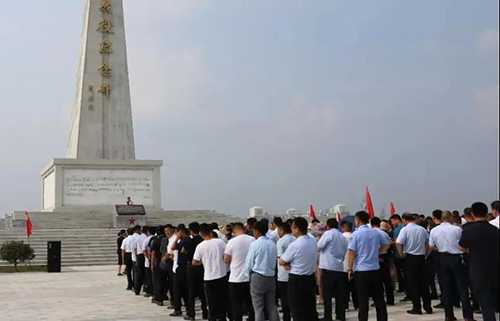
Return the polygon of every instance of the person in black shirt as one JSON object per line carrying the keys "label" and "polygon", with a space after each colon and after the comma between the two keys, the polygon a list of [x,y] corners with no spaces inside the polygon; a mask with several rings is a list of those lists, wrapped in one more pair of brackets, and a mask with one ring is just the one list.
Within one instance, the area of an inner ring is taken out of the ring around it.
{"label": "person in black shirt", "polygon": [[[208,312],[207,303],[204,290],[204,271],[203,266],[194,266],[188,263],[187,268],[188,296],[187,315],[184,319],[187,320],[195,320],[195,300],[197,296],[200,299],[203,319],[208,319]],[[189,223],[189,229],[192,241],[188,250],[188,254],[191,263],[196,248],[203,240],[199,233],[200,231],[200,226],[198,222]]]}
{"label": "person in black shirt", "polygon": [[160,265],[162,255],[161,254],[161,244],[165,236],[163,226],[159,226],[156,231],[156,235],[152,238],[150,242],[151,254],[151,266],[153,289],[153,294],[152,303],[162,306],[164,298],[163,295],[163,291],[166,280],[163,275]]}
{"label": "person in black shirt", "polygon": [[497,303],[498,287],[498,252],[499,248],[498,243],[498,229],[487,221],[488,208],[486,204],[478,202],[471,205],[471,210],[474,222],[464,224],[462,235],[459,243],[462,248],[469,252],[469,270],[471,286],[476,298],[479,302],[481,309],[484,321],[496,321],[495,311]]}
{"label": "person in black shirt", "polygon": [[118,276],[123,276],[122,271],[123,262],[123,258],[122,249],[121,251],[122,244],[126,234],[126,232],[125,230],[121,230],[118,234],[117,242],[117,246],[118,264]]}
{"label": "person in black shirt", "polygon": [[182,316],[182,305],[181,300],[184,301],[187,311],[188,299],[187,267],[187,264],[192,261],[192,254],[190,258],[188,253],[195,253],[192,250],[192,241],[189,236],[189,232],[183,224],[182,224],[177,227],[177,240],[171,249],[174,251],[178,251],[177,260],[177,268],[175,272],[174,283],[174,312],[169,315],[172,316]]}

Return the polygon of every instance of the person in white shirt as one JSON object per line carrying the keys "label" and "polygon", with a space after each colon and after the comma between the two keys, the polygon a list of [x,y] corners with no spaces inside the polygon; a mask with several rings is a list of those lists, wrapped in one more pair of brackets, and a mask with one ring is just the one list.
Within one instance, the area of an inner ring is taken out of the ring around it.
{"label": "person in white shirt", "polygon": [[491,224],[496,227],[499,228],[500,212],[500,200],[495,200],[497,201],[492,202],[491,206],[491,210],[494,217],[494,219],[490,221],[490,225]]}
{"label": "person in white shirt", "polygon": [[452,213],[445,211],[442,215],[442,223],[432,229],[430,233],[429,242],[429,252],[435,250],[439,252],[439,269],[438,274],[440,279],[440,283],[443,303],[445,307],[445,320],[449,321],[456,320],[453,310],[456,293],[460,298],[464,320],[473,321],[473,310],[470,303],[465,271],[465,267],[462,260],[462,253],[459,243],[462,233],[462,228],[453,224],[454,218]]}
{"label": "person in white shirt", "polygon": [[278,241],[279,237],[278,232],[278,228],[283,222],[281,218],[282,217],[274,217],[272,223],[270,224],[270,228],[267,234],[266,235],[269,239],[273,240],[276,243]]}
{"label": "person in white shirt", "polygon": [[125,272],[127,276],[127,286],[126,290],[133,290],[133,265],[132,256],[131,243],[133,236],[132,237],[133,231],[130,227],[127,231],[127,236],[123,241],[121,247],[123,258],[123,260],[125,264],[126,270]]}
{"label": "person in white shirt", "polygon": [[[346,300],[346,309],[350,308],[349,307],[349,302],[351,297],[352,298],[354,310],[358,310],[358,301],[357,292],[355,284],[355,278],[350,278],[352,279],[348,279],[348,290]],[[348,221],[343,221],[341,224],[341,229],[343,235],[349,243],[352,238],[353,234],[353,224]],[[349,252],[347,252],[344,261],[344,272],[348,272],[349,269],[348,264],[348,258]]]}
{"label": "person in white shirt", "polygon": [[133,258],[135,255],[134,272],[134,289],[136,295],[140,295],[144,281],[145,271],[145,258],[144,253],[145,249],[144,247],[144,243],[147,238],[146,233],[142,233],[148,229],[146,227],[143,232],[143,229],[139,226],[134,227],[134,238],[132,242],[132,248]]}
{"label": "person in white shirt", "polygon": [[[290,308],[288,300],[288,289],[289,271],[285,267],[278,264],[278,292],[280,296],[281,305],[283,316],[283,321],[290,321],[291,319]],[[295,241],[295,237],[292,234],[290,223],[284,222],[278,226],[278,231],[279,239],[277,243],[277,255],[279,260],[281,256],[285,253],[290,244]]]}
{"label": "person in white shirt", "polygon": [[143,242],[142,247],[144,249],[143,253],[145,258],[145,265],[144,263],[145,271],[145,276],[143,289],[145,293],[144,296],[147,297],[151,297],[153,292],[152,277],[150,254],[151,254],[149,246],[151,240],[153,236],[151,227],[144,227],[143,230],[146,237]]}
{"label": "person in white shirt", "polygon": [[209,320],[225,320],[226,314],[226,309],[228,297],[227,284],[227,267],[224,258],[225,245],[224,241],[213,236],[213,231],[208,224],[200,224],[200,234],[204,240],[196,248],[193,258],[193,265],[198,266],[203,265],[204,269],[204,284],[207,296],[209,315]]}
{"label": "person in white shirt", "polygon": [[254,313],[250,293],[250,277],[245,264],[245,262],[251,243],[256,239],[246,234],[243,223],[233,223],[232,228],[234,237],[229,240],[226,246],[224,258],[225,263],[230,265],[229,290],[232,312],[232,317],[233,321],[242,321],[244,312],[246,307],[250,307],[249,316],[249,320],[254,320]]}
{"label": "person in white shirt", "polygon": [[321,285],[323,292],[325,314],[324,321],[332,321],[332,299],[335,298],[335,308],[336,320],[345,321],[345,298],[347,291],[347,285],[348,279],[347,274],[344,270],[344,261],[347,253],[348,241],[338,229],[338,221],[334,218],[327,219],[327,231],[323,233],[317,245],[319,250],[319,266],[321,273]]}

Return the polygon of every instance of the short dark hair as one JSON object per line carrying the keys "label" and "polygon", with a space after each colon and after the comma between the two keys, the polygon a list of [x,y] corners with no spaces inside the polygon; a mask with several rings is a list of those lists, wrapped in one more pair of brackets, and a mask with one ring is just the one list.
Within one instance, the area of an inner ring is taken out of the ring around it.
{"label": "short dark hair", "polygon": [[372,219],[371,217],[370,223],[371,225],[376,227],[380,227],[381,221],[381,219],[377,217],[373,217]]}
{"label": "short dark hair", "polygon": [[472,216],[472,209],[470,207],[466,207],[463,211],[464,212],[464,216],[468,217],[471,216]]}
{"label": "short dark hair", "polygon": [[283,221],[281,217],[277,216],[276,215],[273,219],[273,223],[278,226],[282,223],[283,223]]}
{"label": "short dark hair", "polygon": [[141,230],[141,226],[140,225],[136,225],[133,229],[134,232],[140,232]]}
{"label": "short dark hair", "polygon": [[315,219],[312,220],[312,223],[320,223],[320,221],[319,220],[315,218]]}
{"label": "short dark hair", "polygon": [[289,223],[288,222],[284,222],[277,227],[280,228],[281,228],[285,234],[290,234],[291,232],[291,228]]}
{"label": "short dark hair", "polygon": [[174,226],[170,224],[166,224],[164,228],[173,229],[174,229]]}
{"label": "short dark hair", "polygon": [[443,214],[442,210],[438,209],[435,209],[432,213],[432,217],[438,220],[442,220],[442,212]]}
{"label": "short dark hair", "polygon": [[218,230],[219,228],[219,227],[218,223],[214,222],[210,224],[209,224],[211,229],[214,230]]}
{"label": "short dark hair", "polygon": [[302,217],[298,217],[293,220],[293,222],[294,226],[299,229],[299,231],[303,234],[307,234],[308,228],[308,224],[306,219]]}
{"label": "short dark hair", "polygon": [[416,219],[416,215],[414,214],[409,213],[405,213],[402,218],[407,221],[414,222]]}
{"label": "short dark hair", "polygon": [[203,236],[212,235],[212,230],[210,226],[208,224],[204,223],[202,224],[201,224],[199,228],[200,228],[200,234],[205,235]]}
{"label": "short dark hair", "polygon": [[339,225],[337,219],[333,218],[329,218],[326,223],[327,227],[332,228],[333,228],[337,229]]}
{"label": "short dark hair", "polygon": [[244,224],[240,222],[235,222],[237,223],[232,223],[231,225],[227,225],[231,227],[232,227],[233,231],[235,228],[238,228],[242,230],[245,230]]}
{"label": "short dark hair", "polygon": [[251,227],[252,227],[257,223],[257,219],[255,217],[251,217],[247,219],[247,225]]}
{"label": "short dark hair", "polygon": [[367,224],[369,221],[369,214],[365,211],[358,211],[355,215],[356,218],[363,224]]}
{"label": "short dark hair", "polygon": [[487,217],[488,213],[488,209],[487,205],[481,202],[477,202],[471,205],[472,213],[474,217],[483,218]]}
{"label": "short dark hair", "polygon": [[199,234],[200,228],[200,224],[197,222],[193,222],[188,225],[190,231],[194,234]]}
{"label": "short dark hair", "polygon": [[495,211],[500,212],[500,200],[495,200],[497,201],[493,201],[491,204],[491,209],[493,210],[497,210]]}
{"label": "short dark hair", "polygon": [[256,231],[260,233],[260,234],[265,236],[267,234],[268,230],[268,221],[263,219],[262,219],[255,224],[254,229]]}
{"label": "short dark hair", "polygon": [[395,214],[391,216],[390,219],[390,220],[394,220],[395,219],[401,221],[402,221],[402,219],[400,215],[399,214]]}
{"label": "short dark hair", "polygon": [[127,230],[127,234],[130,235],[132,235],[134,231],[134,229],[132,228],[128,228]]}
{"label": "short dark hair", "polygon": [[353,226],[353,224],[351,222],[347,221],[343,221],[341,224],[343,230],[345,231],[352,232]]}

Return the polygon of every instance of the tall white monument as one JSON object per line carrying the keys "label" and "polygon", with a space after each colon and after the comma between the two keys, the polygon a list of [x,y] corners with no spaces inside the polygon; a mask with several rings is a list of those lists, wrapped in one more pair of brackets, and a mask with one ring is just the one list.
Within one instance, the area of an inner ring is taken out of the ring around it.
{"label": "tall white monument", "polygon": [[42,171],[42,210],[50,211],[109,208],[117,204],[123,204],[129,196],[136,203],[155,210],[161,209],[161,173],[162,161],[136,160],[129,82],[123,6],[122,0],[86,0],[80,64],[77,77],[77,92],[75,104],[73,108],[73,119],[68,146],[66,159],[55,159]]}

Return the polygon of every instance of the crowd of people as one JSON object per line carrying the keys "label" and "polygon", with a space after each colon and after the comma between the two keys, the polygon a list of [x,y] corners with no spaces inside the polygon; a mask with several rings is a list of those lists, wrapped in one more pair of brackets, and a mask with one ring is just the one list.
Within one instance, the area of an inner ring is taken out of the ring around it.
{"label": "crowd of people", "polygon": [[[479,202],[473,204],[462,212],[435,210],[430,217],[409,213],[392,215],[388,220],[372,217],[365,211],[355,213],[354,220],[329,218],[324,226],[316,220],[310,223],[303,216],[284,220],[277,216],[273,220],[249,218],[246,223],[236,222],[220,228],[216,223],[208,224],[191,223],[187,226],[135,227],[121,233],[118,239],[119,276],[124,263],[128,290],[152,299],[152,303],[162,306],[167,303],[173,317],[182,317],[186,320],[195,320],[197,300],[201,303],[201,318],[213,321],[229,320],[242,321],[245,316],[248,321],[319,321],[346,320],[346,312],[350,306],[358,312],[358,321],[367,321],[372,299],[378,321],[388,321],[387,307],[395,304],[395,291],[413,306],[406,313],[413,315],[431,314],[442,309],[445,321],[455,321],[454,308],[461,307],[463,318],[468,321],[474,320],[474,313],[482,313],[483,321],[495,321],[498,310],[498,223],[500,212],[500,200],[491,203],[491,213],[486,204]],[[318,305],[324,305],[322,319],[318,312]]]}

